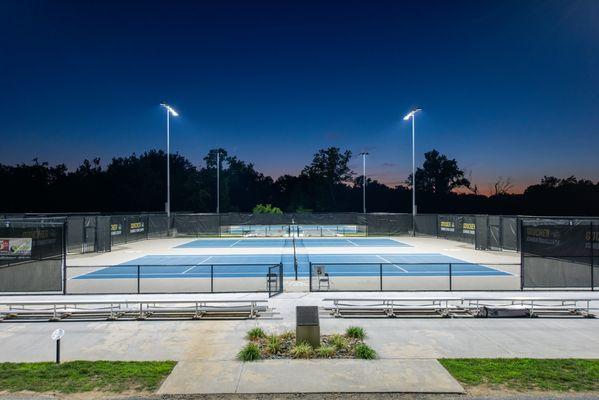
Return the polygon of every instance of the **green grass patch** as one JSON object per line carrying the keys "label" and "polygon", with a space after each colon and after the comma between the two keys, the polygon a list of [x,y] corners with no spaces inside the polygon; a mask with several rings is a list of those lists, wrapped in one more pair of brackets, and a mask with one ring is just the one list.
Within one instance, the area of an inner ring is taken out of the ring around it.
{"label": "green grass patch", "polygon": [[19,391],[48,392],[73,393],[96,391],[117,393],[127,391],[155,391],[172,370],[177,362],[171,361],[146,362],[95,361],[75,361],[58,364],[48,362],[32,363],[0,363],[0,391],[14,392]]}
{"label": "green grass patch", "polygon": [[570,391],[599,391],[599,360],[567,359],[442,359],[438,361],[461,383],[468,386],[476,386],[483,385],[493,388],[501,389],[505,388],[520,391],[532,390],[565,392]]}

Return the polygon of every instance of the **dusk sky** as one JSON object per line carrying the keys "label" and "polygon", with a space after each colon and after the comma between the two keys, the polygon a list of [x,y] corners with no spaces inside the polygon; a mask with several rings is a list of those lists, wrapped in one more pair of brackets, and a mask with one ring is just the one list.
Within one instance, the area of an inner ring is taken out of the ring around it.
{"label": "dusk sky", "polygon": [[[0,8],[0,164],[28,163],[34,158],[75,167],[85,158],[100,157],[105,165],[113,157],[165,147],[165,115],[158,103],[166,99],[181,115],[171,122],[171,147],[197,164],[210,148],[223,147],[268,175],[297,174],[319,148],[337,146],[354,152],[369,151],[368,175],[390,185],[405,181],[411,170],[411,125],[401,119],[415,105],[424,109],[416,118],[417,163],[422,163],[423,153],[434,148],[456,160],[483,192],[499,177],[511,177],[517,189],[540,180],[543,175],[570,176],[599,180],[599,0],[529,1],[223,1],[1,1]],[[358,158],[351,164],[357,172],[362,170]]]}

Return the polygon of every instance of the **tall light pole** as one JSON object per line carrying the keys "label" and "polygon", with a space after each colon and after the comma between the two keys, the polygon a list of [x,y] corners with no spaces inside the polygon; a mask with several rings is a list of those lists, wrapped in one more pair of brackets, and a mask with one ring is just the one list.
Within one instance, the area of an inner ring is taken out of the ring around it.
{"label": "tall light pole", "polygon": [[166,209],[167,215],[170,219],[170,116],[178,117],[178,113],[170,106],[162,101],[161,106],[166,109],[166,125],[167,147],[166,155],[167,157],[167,190]]}
{"label": "tall light pole", "polygon": [[220,150],[217,150],[217,157],[216,170],[217,168],[216,175],[217,186],[216,191],[216,197],[217,201],[216,208],[216,213],[219,214],[220,212],[220,180],[219,176],[220,172]]}
{"label": "tall light pole", "polygon": [[415,108],[402,118],[406,121],[410,119],[412,120],[412,205],[413,227],[413,236],[415,236],[415,217],[417,212],[415,196],[416,192],[415,177],[415,114],[421,110],[421,108]]}
{"label": "tall light pole", "polygon": [[365,215],[366,211],[366,156],[370,154],[367,152],[363,152],[359,154],[362,155],[363,159],[363,212]]}

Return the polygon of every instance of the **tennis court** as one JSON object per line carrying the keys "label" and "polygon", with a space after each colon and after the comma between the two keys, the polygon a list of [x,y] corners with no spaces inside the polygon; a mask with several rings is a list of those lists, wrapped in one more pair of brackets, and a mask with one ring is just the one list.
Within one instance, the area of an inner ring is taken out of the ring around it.
{"label": "tennis court", "polygon": [[322,247],[410,247],[408,244],[395,240],[387,238],[318,238],[311,239],[301,238],[277,238],[273,239],[259,238],[243,239],[199,239],[174,247],[177,248],[272,248],[279,248],[292,247],[295,240],[296,246],[309,248]]}
{"label": "tennis court", "polygon": [[[266,254],[262,255],[155,255],[145,256],[117,265],[111,266],[77,276],[72,279],[115,279],[137,277],[139,265],[141,278],[195,278],[211,276],[210,268],[215,266],[214,278],[249,277],[264,276],[264,268],[280,263],[284,264],[284,276],[293,276],[295,272],[294,265],[294,258],[293,254],[275,255]],[[452,264],[452,274],[460,276],[474,276],[509,275],[509,273],[485,265],[470,263],[451,257],[440,254],[314,254],[315,255],[299,254],[297,258],[298,264],[298,276],[308,277],[310,263],[325,265],[328,273],[340,276],[371,276],[379,274],[379,266],[382,266],[384,275],[389,276],[447,276],[449,272],[449,264]]]}
{"label": "tennis court", "polygon": [[446,248],[451,244],[445,241],[433,248],[421,245],[424,239],[364,238],[211,238],[149,242],[142,242],[102,256],[86,259],[85,263],[69,265],[67,269],[67,286],[70,293],[105,293],[128,292],[135,293],[164,292],[224,292],[265,291],[272,282],[272,273],[282,277],[286,290],[302,291],[317,290],[445,290],[476,288],[499,289],[517,287],[519,264],[506,264],[494,258],[487,260],[460,247]]}

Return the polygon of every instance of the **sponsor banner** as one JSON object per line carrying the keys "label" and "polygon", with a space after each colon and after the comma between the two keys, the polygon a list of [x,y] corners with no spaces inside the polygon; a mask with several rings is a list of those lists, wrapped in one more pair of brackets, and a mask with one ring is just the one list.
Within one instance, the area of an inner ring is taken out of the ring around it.
{"label": "sponsor banner", "polygon": [[122,234],[122,224],[118,223],[112,223],[110,226],[111,236],[117,236]]}
{"label": "sponsor banner", "polygon": [[593,226],[589,223],[583,223],[575,222],[571,224],[536,223],[523,226],[522,233],[522,251],[526,254],[547,257],[551,257],[576,261],[583,263],[590,263],[595,258],[599,256],[599,226]]}
{"label": "sponsor banner", "polygon": [[31,256],[32,248],[32,238],[0,238],[0,256],[5,256],[24,257]]}
{"label": "sponsor banner", "polygon": [[138,221],[140,222],[131,222],[129,232],[132,233],[139,233],[144,232],[145,228],[144,222],[142,221]]}
{"label": "sponsor banner", "polygon": [[471,222],[470,223],[464,222],[462,226],[462,232],[465,234],[471,235],[475,235],[476,231],[476,224]]}
{"label": "sponsor banner", "polygon": [[455,225],[453,221],[440,221],[440,230],[446,232],[455,232]]}

